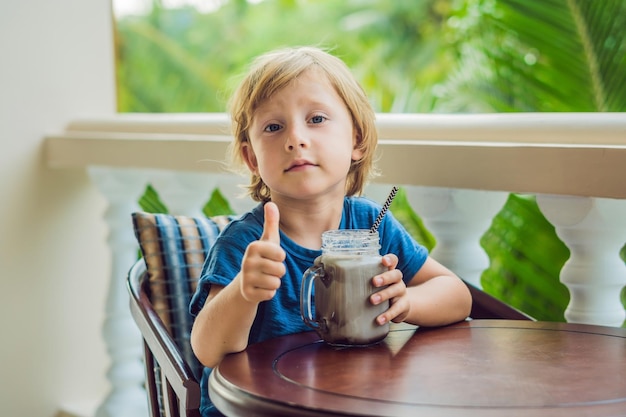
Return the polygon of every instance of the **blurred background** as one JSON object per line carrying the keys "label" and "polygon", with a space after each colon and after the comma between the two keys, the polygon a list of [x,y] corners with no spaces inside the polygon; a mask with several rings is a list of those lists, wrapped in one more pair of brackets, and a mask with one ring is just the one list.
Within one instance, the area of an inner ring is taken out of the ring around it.
{"label": "blurred background", "polygon": [[[113,0],[116,23],[117,100],[119,112],[223,112],[232,87],[254,57],[273,48],[297,45],[318,45],[329,49],[347,63],[365,89],[377,112],[409,113],[579,112],[624,111],[626,107],[626,2],[622,0],[585,1],[469,0],[422,0],[418,2],[392,2],[381,0],[322,1],[290,0],[241,1],[159,0]],[[554,233],[554,228],[541,214],[532,195],[512,194],[481,242],[492,263],[482,276],[483,289],[540,320],[564,321],[563,314],[569,300],[568,290],[559,281],[559,272],[570,252]],[[401,193],[391,208],[420,242],[431,248],[437,244]],[[141,201],[146,211],[166,211],[153,189]],[[227,204],[217,197],[204,208],[207,214],[230,212]]]}

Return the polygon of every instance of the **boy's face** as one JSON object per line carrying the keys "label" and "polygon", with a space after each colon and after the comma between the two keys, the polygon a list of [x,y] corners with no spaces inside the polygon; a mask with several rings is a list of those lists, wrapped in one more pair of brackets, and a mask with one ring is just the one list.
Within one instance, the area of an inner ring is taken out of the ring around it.
{"label": "boy's face", "polygon": [[277,92],[268,100],[260,105],[254,113],[249,131],[249,142],[243,144],[242,155],[251,171],[260,176],[266,185],[270,188],[273,200],[284,198],[290,199],[305,200],[323,196],[344,197],[346,177],[352,161],[362,158],[362,152],[355,149],[357,139],[351,116],[343,101],[321,71],[313,69],[305,71],[296,80]]}

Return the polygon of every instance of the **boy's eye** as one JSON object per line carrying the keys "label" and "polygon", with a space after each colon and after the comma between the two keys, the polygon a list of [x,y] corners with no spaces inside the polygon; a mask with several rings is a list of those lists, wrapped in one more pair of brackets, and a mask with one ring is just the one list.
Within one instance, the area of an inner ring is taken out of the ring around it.
{"label": "boy's eye", "polygon": [[317,124],[322,123],[325,119],[325,117],[320,115],[316,115],[311,118],[311,122],[315,124]]}
{"label": "boy's eye", "polygon": [[279,130],[280,129],[280,125],[278,124],[268,124],[270,125],[266,126],[264,130],[267,132],[275,132]]}

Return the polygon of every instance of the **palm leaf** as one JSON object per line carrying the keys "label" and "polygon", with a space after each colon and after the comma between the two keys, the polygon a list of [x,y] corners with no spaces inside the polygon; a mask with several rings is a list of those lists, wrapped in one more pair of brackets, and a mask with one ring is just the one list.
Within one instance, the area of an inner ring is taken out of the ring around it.
{"label": "palm leaf", "polygon": [[203,213],[208,217],[216,216],[221,215],[228,215],[235,214],[228,201],[217,187],[212,193],[209,200],[203,208]]}
{"label": "palm leaf", "polygon": [[168,210],[164,203],[161,201],[159,196],[156,190],[149,184],[146,188],[143,195],[139,199],[138,203],[142,210],[146,212],[153,213],[168,213]]}
{"label": "palm leaf", "polygon": [[[493,8],[487,7],[488,1],[471,2],[456,16],[463,22],[457,34],[460,62],[459,69],[447,86],[448,100],[454,100],[459,111],[475,108],[473,101],[487,102],[493,111],[626,111],[626,44],[626,2],[619,0],[590,1],[586,0],[498,0]],[[465,101],[461,102],[452,95],[460,90]],[[460,72],[469,70],[471,75],[461,76]],[[480,20],[473,16],[480,12]]]}

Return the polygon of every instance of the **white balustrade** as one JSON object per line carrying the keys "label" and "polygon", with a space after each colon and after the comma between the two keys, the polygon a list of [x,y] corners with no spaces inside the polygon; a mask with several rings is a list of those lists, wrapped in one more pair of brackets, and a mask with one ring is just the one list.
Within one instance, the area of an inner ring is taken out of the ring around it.
{"label": "white balustrade", "polygon": [[453,189],[434,187],[407,187],[407,197],[412,208],[419,214],[428,230],[435,236],[437,243],[431,254],[431,256],[477,287],[481,288],[480,278],[482,273],[489,265],[489,258],[480,244],[480,238],[489,228],[493,218],[502,208],[509,193],[484,191]]}
{"label": "white balustrade", "polygon": [[88,172],[92,181],[107,200],[109,205],[103,216],[109,228],[108,241],[112,256],[111,275],[106,302],[105,321],[103,327],[103,336],[112,362],[106,375],[111,385],[110,392],[99,407],[95,417],[136,417],[148,415],[147,398],[143,386],[145,376],[142,359],[143,351],[141,335],[131,316],[125,278],[130,267],[137,259],[137,244],[133,231],[130,213],[139,209],[137,201],[145,190],[146,178],[135,170],[98,168],[93,166]]}
{"label": "white balustrade", "polygon": [[108,242],[112,253],[112,268],[107,298],[103,336],[112,362],[107,375],[112,389],[96,412],[96,417],[139,417],[148,415],[147,398],[144,386],[143,348],[141,336],[133,320],[128,306],[129,298],[125,284],[128,271],[137,258],[138,245],[133,232],[131,217],[132,212],[141,210],[138,202],[148,185],[152,185],[171,214],[200,215],[213,190],[218,187],[236,212],[248,210],[255,204],[251,200],[239,198],[244,190],[237,186],[243,179],[232,174],[215,174],[162,170],[146,170],[100,167],[90,167],[90,178],[109,203],[104,218],[109,228]]}
{"label": "white balustrade", "polygon": [[618,255],[626,239],[626,200],[548,195],[537,195],[537,203],[545,217],[555,226],[557,234],[570,250],[570,257],[561,270],[560,280],[570,291],[570,301],[565,313],[566,320],[570,322],[616,326],[621,326],[626,318],[626,313],[620,299],[621,290],[626,284],[626,264]]}

